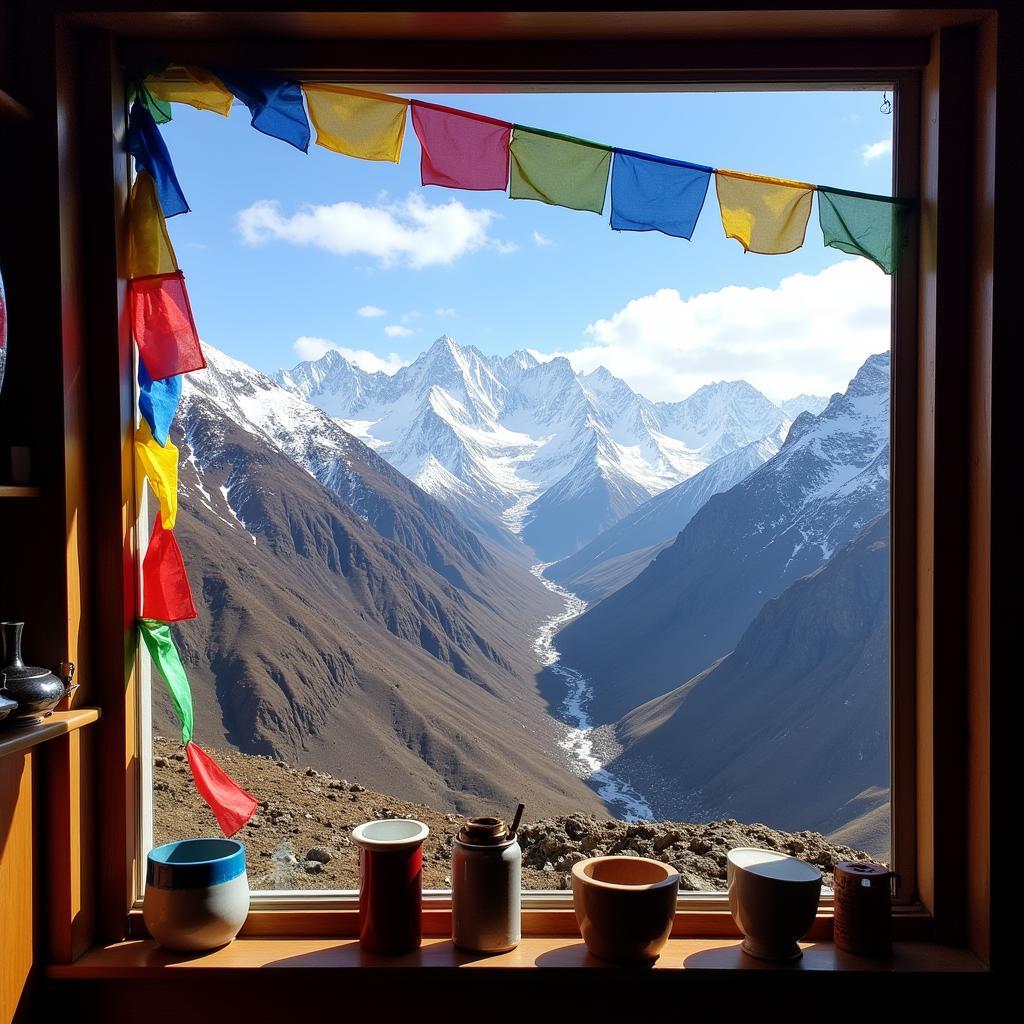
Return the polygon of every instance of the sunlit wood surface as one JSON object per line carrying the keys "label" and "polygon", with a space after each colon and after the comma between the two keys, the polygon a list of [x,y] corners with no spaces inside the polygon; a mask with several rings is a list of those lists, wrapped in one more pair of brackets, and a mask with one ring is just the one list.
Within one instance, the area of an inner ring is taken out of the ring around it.
{"label": "sunlit wood surface", "polygon": [[[193,969],[235,972],[250,969],[335,969],[356,968],[406,970],[422,968],[449,969],[593,968],[613,970],[617,967],[590,955],[580,938],[530,937],[511,952],[489,956],[460,952],[449,939],[429,938],[416,953],[392,958],[362,954],[357,940],[303,939],[242,939],[211,953],[189,955],[166,952],[151,940],[131,941],[93,949],[72,965],[54,965],[47,970],[50,978],[149,978],[166,976],[166,972]],[[805,943],[803,957],[794,963],[773,964],[749,958],[735,940],[705,939],[670,939],[660,958],[650,967],[660,970],[829,971],[922,972],[975,972],[982,969],[980,962],[968,952],[928,943],[898,943],[890,959],[875,960],[844,953],[829,942]],[[644,970],[648,966],[617,969]]]}
{"label": "sunlit wood surface", "polygon": [[8,727],[0,729],[0,758],[27,750],[53,738],[72,732],[96,721],[100,716],[99,710],[94,708],[85,708],[62,712],[55,712],[40,725],[21,727]]}

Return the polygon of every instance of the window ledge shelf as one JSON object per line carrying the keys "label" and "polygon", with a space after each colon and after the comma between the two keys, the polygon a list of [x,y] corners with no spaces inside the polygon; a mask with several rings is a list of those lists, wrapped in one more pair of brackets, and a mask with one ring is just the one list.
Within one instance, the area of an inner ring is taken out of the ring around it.
{"label": "window ledge shelf", "polygon": [[[207,954],[180,954],[162,950],[153,940],[136,940],[95,948],[72,964],[48,966],[48,978],[77,980],[166,978],[183,970],[223,973],[260,969],[293,970],[383,969],[398,972],[428,969],[452,970],[473,969],[585,968],[615,970],[615,966],[591,956],[579,938],[526,937],[514,951],[491,956],[461,952],[447,938],[426,938],[418,951],[401,957],[380,957],[363,954],[356,939],[241,939]],[[768,972],[980,973],[986,971],[982,962],[969,951],[923,942],[896,943],[891,958],[873,959],[846,953],[829,942],[803,943],[804,956],[796,962],[772,964],[747,957],[736,940],[671,938],[653,968],[657,970],[717,970]]]}
{"label": "window ledge shelf", "polygon": [[91,724],[100,718],[100,710],[95,708],[83,708],[67,711],[55,712],[38,725],[20,727],[0,726],[0,758],[25,751],[56,737],[68,734]]}

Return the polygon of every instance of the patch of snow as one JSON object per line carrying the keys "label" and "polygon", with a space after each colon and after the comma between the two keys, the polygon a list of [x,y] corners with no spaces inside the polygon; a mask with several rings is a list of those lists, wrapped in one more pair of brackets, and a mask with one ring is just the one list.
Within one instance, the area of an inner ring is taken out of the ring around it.
{"label": "patch of snow", "polygon": [[248,527],[241,518],[232,506],[229,499],[230,487],[221,484],[219,488],[221,494],[228,509],[235,520],[250,537],[255,547],[257,543],[255,535],[251,533]]}

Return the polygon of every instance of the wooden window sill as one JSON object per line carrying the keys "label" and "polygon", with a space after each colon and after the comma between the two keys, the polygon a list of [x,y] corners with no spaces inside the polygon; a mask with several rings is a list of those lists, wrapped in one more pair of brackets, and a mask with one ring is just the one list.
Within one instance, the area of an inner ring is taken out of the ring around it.
{"label": "wooden window sill", "polygon": [[84,708],[68,711],[55,712],[38,725],[13,728],[9,726],[0,731],[0,758],[25,751],[56,737],[75,731],[93,723],[99,719],[101,710],[94,708]]}
{"label": "wooden window sill", "polygon": [[[490,956],[460,952],[448,938],[424,938],[421,949],[405,956],[384,958],[363,954],[356,939],[276,939],[244,938],[213,952],[201,954],[176,954],[164,950],[151,940],[134,940],[92,949],[73,964],[48,966],[47,975],[50,979],[95,980],[166,978],[185,969],[224,974],[256,969],[331,970],[361,968],[406,971],[427,968],[449,970],[468,968],[505,969],[542,968],[601,968],[615,970],[614,966],[590,955],[579,937],[526,937],[514,951]],[[803,943],[804,955],[798,962],[774,964],[752,959],[742,952],[738,940],[672,938],[652,968],[671,971],[696,970],[768,971],[772,972],[981,973],[986,968],[971,952],[924,942],[896,942],[892,958],[874,959],[848,954],[826,941]]]}

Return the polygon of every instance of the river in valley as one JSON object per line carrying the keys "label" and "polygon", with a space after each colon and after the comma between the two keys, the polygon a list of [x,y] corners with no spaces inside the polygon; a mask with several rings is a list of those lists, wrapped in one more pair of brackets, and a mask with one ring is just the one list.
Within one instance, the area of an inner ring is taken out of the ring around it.
{"label": "river in valley", "polygon": [[647,801],[626,781],[605,767],[609,759],[607,755],[615,746],[606,738],[602,738],[592,724],[588,711],[593,691],[589,680],[578,672],[561,664],[554,638],[560,628],[586,610],[587,602],[543,576],[547,563],[532,566],[532,572],[545,587],[564,601],[564,610],[544,620],[534,640],[533,647],[544,665],[564,683],[567,691],[559,709],[559,717],[566,731],[559,745],[565,753],[572,771],[592,784],[613,815],[628,822],[654,819],[654,813]]}

